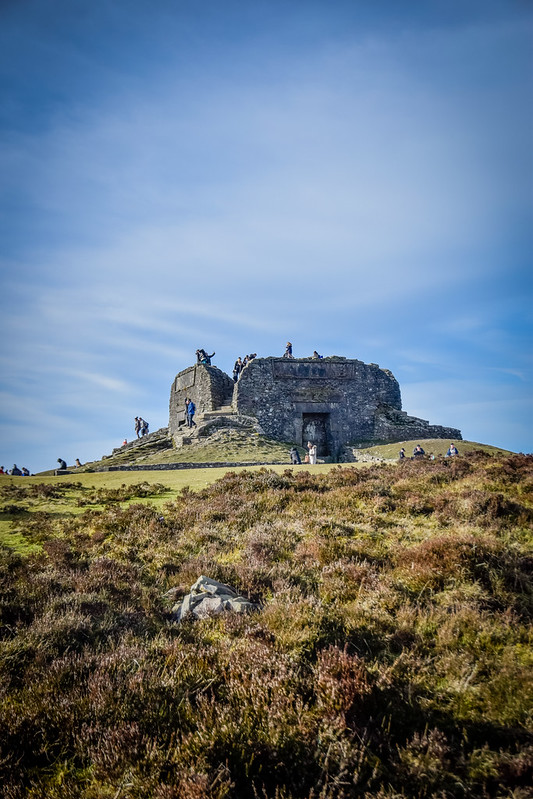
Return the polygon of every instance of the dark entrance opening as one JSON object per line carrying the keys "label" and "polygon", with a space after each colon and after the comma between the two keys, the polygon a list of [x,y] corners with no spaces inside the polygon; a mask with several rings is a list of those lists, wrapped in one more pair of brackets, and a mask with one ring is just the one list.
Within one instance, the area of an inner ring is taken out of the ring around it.
{"label": "dark entrance opening", "polygon": [[329,455],[329,413],[302,413],[302,419],[303,423],[302,430],[302,446],[306,448],[309,441],[317,445],[318,456],[325,456]]}

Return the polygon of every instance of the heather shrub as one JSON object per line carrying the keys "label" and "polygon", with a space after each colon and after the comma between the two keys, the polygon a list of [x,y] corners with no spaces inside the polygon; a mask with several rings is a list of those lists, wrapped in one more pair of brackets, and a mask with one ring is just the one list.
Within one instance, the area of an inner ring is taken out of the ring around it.
{"label": "heather shrub", "polygon": [[[149,501],[167,489],[145,483],[105,493],[62,484],[44,496],[27,484],[22,495],[6,484],[5,503],[27,508],[16,515],[13,527],[42,548],[23,556],[0,549],[0,794],[6,797],[212,799],[330,799],[414,797],[527,797],[532,767],[531,547],[533,459],[528,456],[493,458],[476,454],[463,458],[331,470],[329,474],[298,470],[232,473],[198,493],[185,490],[157,510]],[[228,584],[258,604],[255,614],[228,614],[175,624],[170,609],[202,573]],[[92,506],[76,514],[35,511],[32,502],[61,503],[67,493]]]}

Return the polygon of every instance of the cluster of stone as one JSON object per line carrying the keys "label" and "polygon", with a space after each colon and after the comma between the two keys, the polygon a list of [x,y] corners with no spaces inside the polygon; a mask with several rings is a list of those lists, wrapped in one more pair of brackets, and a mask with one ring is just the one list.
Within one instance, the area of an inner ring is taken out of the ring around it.
{"label": "cluster of stone", "polygon": [[189,593],[171,609],[176,621],[181,621],[188,616],[199,619],[229,611],[240,613],[247,612],[257,609],[256,605],[237,593],[234,589],[229,586],[202,575],[198,579],[191,588]]}

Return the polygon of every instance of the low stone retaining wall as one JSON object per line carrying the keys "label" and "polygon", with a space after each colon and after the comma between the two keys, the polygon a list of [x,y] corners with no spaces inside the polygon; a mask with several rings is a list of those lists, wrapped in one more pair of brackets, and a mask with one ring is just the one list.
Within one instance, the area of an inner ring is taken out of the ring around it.
{"label": "low stone retaining wall", "polygon": [[291,465],[288,461],[281,462],[220,462],[198,463],[186,463],[148,464],[144,465],[140,464],[103,467],[94,470],[100,472],[123,471],[144,471],[148,470],[153,471],[164,470],[214,468],[227,468],[245,466]]}
{"label": "low stone retaining wall", "polygon": [[[106,467],[102,467],[92,470],[83,472],[67,470],[56,470],[54,475],[88,474],[93,473],[123,471],[147,471],[170,470],[203,469],[201,468],[231,468],[236,467],[259,466],[286,465],[289,469],[295,466],[288,461],[262,462],[221,462],[187,463],[183,462],[163,464],[145,464],[119,465]],[[318,459],[318,463],[323,463],[327,461],[322,459]]]}

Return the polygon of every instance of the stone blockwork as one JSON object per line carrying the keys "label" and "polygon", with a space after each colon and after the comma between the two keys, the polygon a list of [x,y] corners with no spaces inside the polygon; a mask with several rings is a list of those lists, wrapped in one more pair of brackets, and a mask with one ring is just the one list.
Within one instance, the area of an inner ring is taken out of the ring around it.
{"label": "stone blockwork", "polygon": [[172,437],[184,428],[186,420],[185,399],[190,398],[195,403],[197,416],[209,411],[213,411],[226,404],[231,404],[234,386],[232,379],[217,367],[213,366],[196,365],[184,370],[176,376],[171,389],[169,409],[169,432]]}
{"label": "stone blockwork", "polygon": [[354,445],[421,438],[440,438],[461,439],[461,433],[458,429],[431,425],[425,420],[408,416],[401,408],[400,386],[391,372],[374,364],[337,357],[318,360],[270,358],[255,359],[245,367],[234,389],[231,379],[215,367],[192,367],[176,376],[171,392],[169,430],[172,435],[181,428],[185,396],[190,396],[195,402],[199,413],[215,410],[230,401],[237,416],[255,417],[265,434],[274,439],[305,446],[308,440],[317,443],[319,456],[338,460],[345,445]]}

